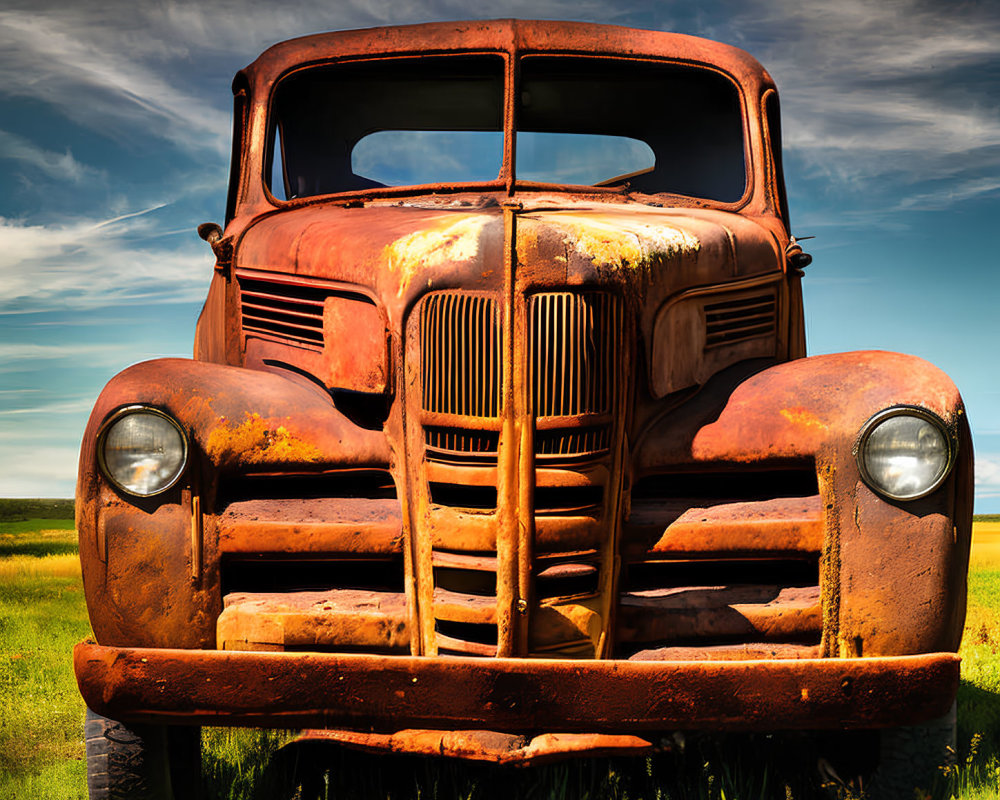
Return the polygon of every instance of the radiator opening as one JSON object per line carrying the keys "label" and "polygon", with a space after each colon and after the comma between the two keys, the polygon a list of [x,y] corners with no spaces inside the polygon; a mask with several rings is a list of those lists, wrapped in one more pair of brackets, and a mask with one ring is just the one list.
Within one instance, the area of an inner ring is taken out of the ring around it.
{"label": "radiator opening", "polygon": [[814,463],[806,465],[791,465],[786,468],[757,471],[699,472],[667,473],[645,476],[634,484],[631,494],[633,502],[680,498],[706,498],[750,501],[794,497],[808,497],[818,494],[818,483]]}
{"label": "radiator opening", "polygon": [[498,641],[497,626],[492,624],[459,622],[435,619],[435,631],[443,636],[456,640],[484,645],[496,646]]}
{"label": "radiator opening", "polygon": [[534,436],[536,458],[541,461],[572,459],[577,460],[584,460],[605,454],[610,447],[611,431],[610,426],[602,425],[580,428],[566,428],[536,431]]}
{"label": "radiator opening", "polygon": [[327,473],[242,475],[227,479],[220,483],[217,498],[217,507],[223,508],[230,503],[251,500],[284,499],[355,498],[382,499],[397,499],[397,491],[391,475],[387,470],[367,470],[361,469]]}
{"label": "radiator opening", "polygon": [[222,596],[236,592],[275,593],[287,593],[301,591],[323,591],[333,589],[354,589],[378,592],[403,593],[405,589],[402,558],[380,559],[339,558],[334,556],[305,559],[274,554],[267,554],[259,557],[225,556],[220,566]]}
{"label": "radiator opening", "polygon": [[427,459],[433,461],[447,463],[496,465],[500,434],[497,431],[428,426],[424,428]]}
{"label": "radiator opening", "polygon": [[489,571],[464,569],[435,566],[433,570],[435,586],[450,592],[489,597],[496,597],[496,573]]}
{"label": "radiator opening", "polygon": [[494,511],[497,506],[497,487],[433,482],[428,483],[432,503],[449,507],[479,511]]}
{"label": "radiator opening", "polygon": [[570,515],[599,512],[603,497],[603,486],[573,486],[535,487],[534,492],[534,506],[536,514],[565,515]]}
{"label": "radiator opening", "polygon": [[768,559],[761,558],[669,560],[628,564],[622,575],[621,589],[624,593],[666,588],[734,586],[743,584],[794,587],[807,587],[819,585],[819,559],[818,555],[802,558]]}
{"label": "radiator opening", "polygon": [[593,595],[597,593],[599,586],[599,570],[595,565],[582,563],[562,563],[543,568],[535,577],[535,588],[536,596],[540,599],[586,595]]}

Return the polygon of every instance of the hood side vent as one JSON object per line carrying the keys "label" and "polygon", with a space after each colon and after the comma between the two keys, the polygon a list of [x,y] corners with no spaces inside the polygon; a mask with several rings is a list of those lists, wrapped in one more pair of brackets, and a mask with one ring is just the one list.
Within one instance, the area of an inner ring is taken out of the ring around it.
{"label": "hood side vent", "polygon": [[240,284],[243,331],[273,336],[306,347],[322,348],[324,301],[329,292],[317,287],[278,283],[247,279],[241,279]]}
{"label": "hood side vent", "polygon": [[774,334],[776,327],[776,299],[773,292],[759,294],[704,305],[706,325],[706,346],[730,344],[759,336]]}

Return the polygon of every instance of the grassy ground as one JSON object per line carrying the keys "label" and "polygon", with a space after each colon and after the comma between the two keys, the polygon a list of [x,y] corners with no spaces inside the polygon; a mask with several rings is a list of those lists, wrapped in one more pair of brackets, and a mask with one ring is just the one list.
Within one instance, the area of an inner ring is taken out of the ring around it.
{"label": "grassy ground", "polygon": [[[71,521],[33,518],[5,521],[0,512],[0,684],[5,708],[0,717],[0,798],[73,798],[86,796],[81,726],[83,709],[69,661],[73,644],[89,634]],[[521,797],[547,800],[613,798],[727,799],[807,797],[819,752],[817,741],[804,736],[763,736],[687,739],[684,749],[645,760],[574,761],[530,770],[502,769],[420,759],[380,759],[355,753],[324,754],[319,778],[329,796],[372,798],[460,798]],[[960,766],[951,777],[951,790],[939,795],[984,800],[1000,797],[1000,604],[1000,520],[976,524],[970,581],[968,622],[962,647],[963,681],[959,696]],[[203,735],[203,769],[209,798],[250,798],[270,755],[289,739],[288,733],[208,728]]]}
{"label": "grassy ground", "polygon": [[985,800],[1000,797],[1000,519],[975,523],[969,579],[969,602],[965,632],[960,652],[962,659],[962,684],[959,695],[959,742],[967,768],[959,775],[963,799]]}
{"label": "grassy ground", "polygon": [[76,537],[71,520],[31,519],[14,522],[0,522],[0,691],[5,707],[0,717],[0,797],[61,799],[85,796],[82,705],[72,672],[70,657],[73,645],[90,633],[76,553]]}

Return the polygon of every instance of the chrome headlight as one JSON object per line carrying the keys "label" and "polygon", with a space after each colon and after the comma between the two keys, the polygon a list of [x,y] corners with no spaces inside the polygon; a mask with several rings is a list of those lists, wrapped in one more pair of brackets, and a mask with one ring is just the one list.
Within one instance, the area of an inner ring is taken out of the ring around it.
{"label": "chrome headlight", "polygon": [[127,494],[146,497],[164,492],[178,481],[186,465],[188,448],[186,436],[175,419],[155,408],[137,405],[122,409],[105,422],[98,437],[97,451],[99,463],[103,473],[115,486]]}
{"label": "chrome headlight", "polygon": [[899,406],[882,411],[871,418],[862,429],[856,452],[857,461],[862,478],[876,492],[894,500],[913,500],[929,494],[941,485],[948,473],[954,460],[954,450],[944,422],[935,415],[919,407]]}

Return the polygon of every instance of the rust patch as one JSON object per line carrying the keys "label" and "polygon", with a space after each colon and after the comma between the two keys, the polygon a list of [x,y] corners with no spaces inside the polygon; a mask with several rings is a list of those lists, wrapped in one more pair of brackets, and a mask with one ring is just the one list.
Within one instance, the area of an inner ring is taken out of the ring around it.
{"label": "rust patch", "polygon": [[419,230],[397,239],[385,247],[384,256],[390,271],[399,275],[398,296],[402,296],[412,279],[418,275],[423,276],[426,269],[439,267],[447,263],[468,262],[480,253],[479,241],[482,230],[494,217],[487,215],[474,215],[465,217],[437,229]]}
{"label": "rust patch", "polygon": [[217,463],[244,466],[277,463],[308,463],[320,461],[322,455],[317,447],[292,433],[282,425],[276,426],[256,413],[246,412],[244,421],[239,424],[225,424],[212,430],[206,445],[207,454]]}

